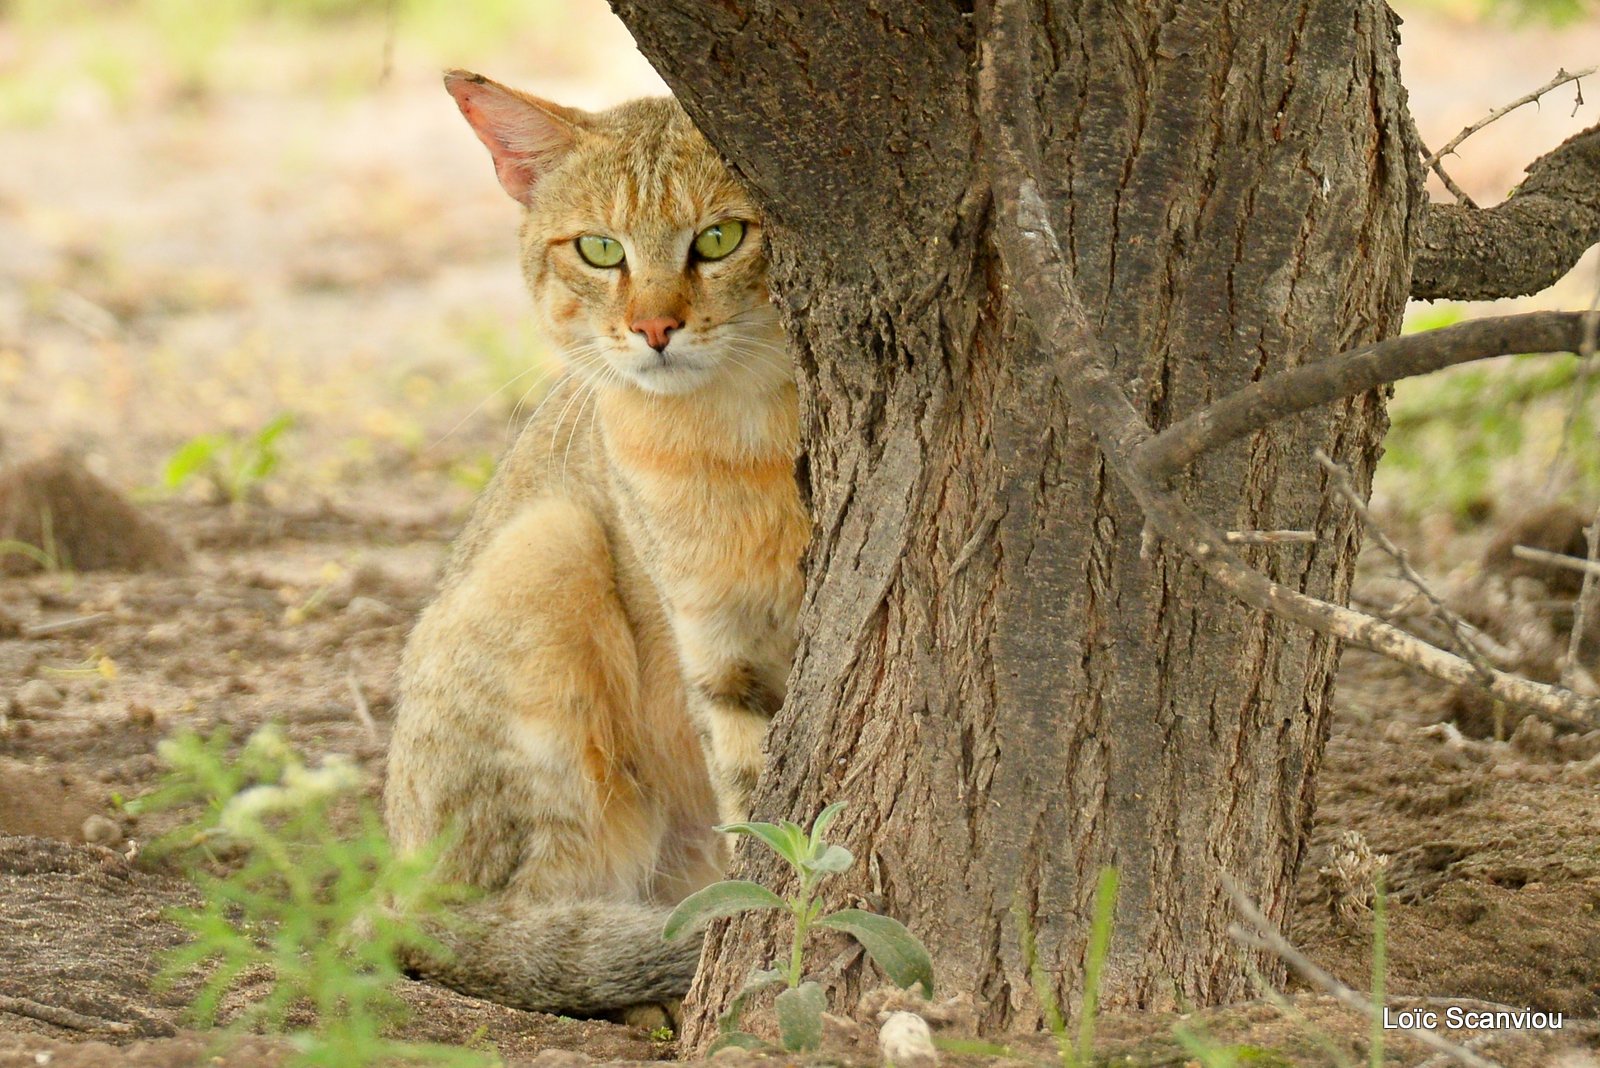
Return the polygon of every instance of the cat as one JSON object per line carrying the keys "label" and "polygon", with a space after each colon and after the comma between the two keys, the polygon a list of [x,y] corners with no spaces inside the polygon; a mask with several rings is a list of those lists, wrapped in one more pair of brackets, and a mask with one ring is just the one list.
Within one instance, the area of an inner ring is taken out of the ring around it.
{"label": "cat", "polygon": [[802,587],[799,560],[810,530],[795,478],[799,419],[792,363],[768,288],[761,224],[751,200],[674,100],[643,98],[597,114],[559,106],[462,70],[447,73],[444,84],[492,158],[501,186],[523,206],[522,271],[564,370],[501,463],[448,557],[438,593],[419,618],[403,654],[399,707],[388,756],[385,817],[396,846],[412,851],[444,834],[440,875],[482,891],[462,927],[440,931],[448,957],[413,956],[412,969],[462,991],[530,1010],[592,1016],[669,1003],[685,994],[699,955],[699,938],[665,942],[661,928],[673,904],[719,877],[724,856],[714,822],[743,819],[761,763],[765,726],[783,701]]}

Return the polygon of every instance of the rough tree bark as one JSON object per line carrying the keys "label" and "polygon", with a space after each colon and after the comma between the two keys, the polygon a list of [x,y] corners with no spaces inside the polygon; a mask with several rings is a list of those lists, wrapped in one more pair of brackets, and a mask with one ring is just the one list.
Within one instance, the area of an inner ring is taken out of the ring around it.
{"label": "rough tree bark", "polygon": [[[702,128],[756,191],[770,227],[775,294],[786,315],[801,375],[806,483],[815,517],[799,651],[754,812],[805,819],[834,799],[850,803],[835,830],[863,862],[832,890],[904,919],[931,946],[943,989],[974,993],[987,1031],[1033,1023],[1040,1012],[1020,955],[1013,905],[1028,918],[1057,997],[1070,1006],[1078,985],[1096,869],[1115,864],[1123,887],[1102,1001],[1155,1008],[1245,995],[1247,957],[1225,936],[1230,907],[1218,877],[1229,872],[1281,923],[1290,901],[1327,725],[1337,649],[1331,641],[1225,597],[1180,550],[1144,537],[1146,519],[1066,400],[1052,363],[1008,301],[977,113],[977,52],[989,5],[922,0],[611,0],[638,41]],[[1230,0],[1169,5],[1032,0],[1030,93],[1044,137],[1041,179],[1078,293],[1137,411],[1157,430],[1268,373],[1380,338],[1398,328],[1422,218],[1421,173],[1386,7],[1366,0],[1305,0],[1287,7]],[[1254,565],[1290,588],[1339,602],[1346,597],[1359,533],[1352,514],[1333,503],[1310,453],[1318,446],[1368,481],[1385,425],[1380,395],[1372,392],[1301,416],[1201,457],[1175,481],[1188,505],[1223,528],[1316,529],[1318,542],[1242,549]],[[750,970],[779,955],[768,916],[714,927],[685,1021],[687,1046],[702,1049]],[[846,999],[875,981],[844,941],[818,947],[813,970]],[[779,882],[766,856],[744,852],[739,874]]]}

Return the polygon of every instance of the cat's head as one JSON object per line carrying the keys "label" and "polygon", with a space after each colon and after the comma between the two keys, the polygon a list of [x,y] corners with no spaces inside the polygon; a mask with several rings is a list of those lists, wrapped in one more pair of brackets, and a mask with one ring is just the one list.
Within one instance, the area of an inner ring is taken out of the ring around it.
{"label": "cat's head", "polygon": [[752,203],[678,105],[670,99],[642,99],[596,114],[552,104],[467,72],[451,71],[444,81],[465,117],[490,152],[502,187],[527,209],[522,235],[524,272],[545,326],[569,368],[597,385],[640,389],[653,394],[684,394],[718,384],[769,389],[788,380],[791,370],[776,312],[769,301],[760,228]]}

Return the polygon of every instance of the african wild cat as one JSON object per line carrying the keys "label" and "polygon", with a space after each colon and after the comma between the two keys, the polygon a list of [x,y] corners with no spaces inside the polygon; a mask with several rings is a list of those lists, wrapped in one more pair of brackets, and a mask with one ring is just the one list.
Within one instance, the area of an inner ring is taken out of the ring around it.
{"label": "african wild cat", "polygon": [[801,589],[799,559],[809,528],[796,486],[797,399],[782,330],[768,296],[760,226],[750,201],[674,101],[646,98],[598,114],[567,109],[457,70],[445,84],[492,158],[502,187],[525,207],[521,262],[539,314],[566,370],[505,458],[452,551],[437,597],[422,614],[404,652],[400,705],[389,755],[385,814],[394,841],[410,849],[452,830],[441,874],[484,891],[467,928],[446,937],[454,959],[413,961],[416,969],[461,990],[530,1009],[592,1015],[681,997],[697,963],[698,939],[663,942],[660,928],[673,903],[719,876],[721,854],[712,823],[741,815],[758,770],[765,724],[782,701]]}

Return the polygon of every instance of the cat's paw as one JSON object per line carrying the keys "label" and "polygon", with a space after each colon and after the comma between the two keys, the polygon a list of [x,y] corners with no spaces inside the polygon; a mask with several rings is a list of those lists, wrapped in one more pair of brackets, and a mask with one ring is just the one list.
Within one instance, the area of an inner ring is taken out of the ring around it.
{"label": "cat's paw", "polygon": [[672,999],[667,1001],[643,1003],[627,1007],[621,1010],[620,1017],[621,1022],[631,1027],[637,1027],[652,1033],[666,1027],[676,1034],[679,1030],[681,1022],[682,1002],[678,999]]}

